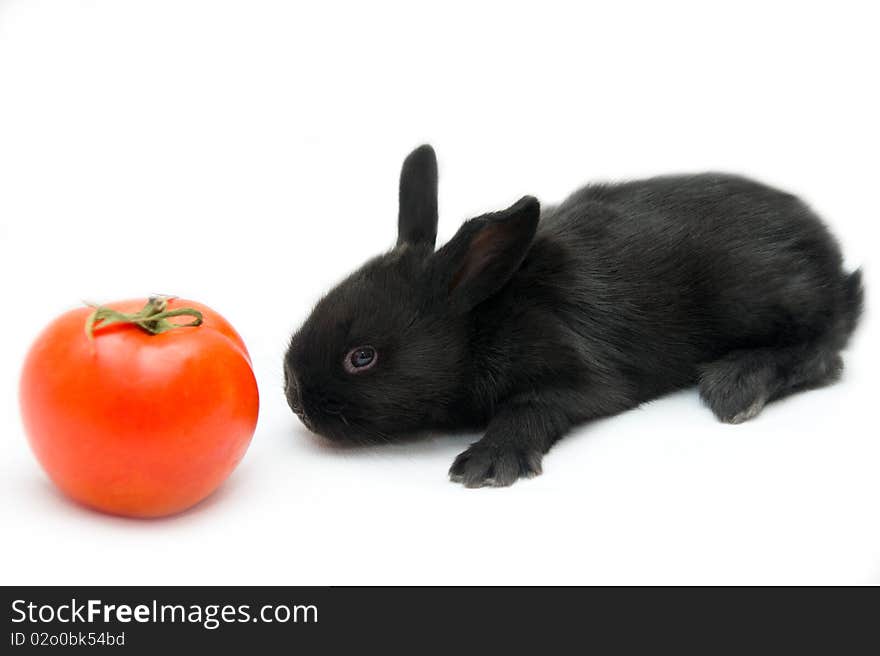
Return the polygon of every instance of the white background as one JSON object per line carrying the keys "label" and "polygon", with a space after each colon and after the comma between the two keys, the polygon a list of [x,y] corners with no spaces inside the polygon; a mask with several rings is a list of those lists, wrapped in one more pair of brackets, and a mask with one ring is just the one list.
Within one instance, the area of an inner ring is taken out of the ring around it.
{"label": "white background", "polygon": [[[823,214],[843,243],[849,267],[865,266],[870,306],[877,301],[872,273],[878,246],[878,22],[869,3],[668,3],[307,3],[84,0],[0,2],[0,280],[3,308],[0,347],[0,575],[3,583],[399,584],[880,582],[880,448],[876,417],[876,323],[868,313],[848,353],[844,382],[772,405],[757,419],[737,427],[718,424],[691,389],[575,431],[545,457],[543,476],[505,489],[466,490],[445,478],[450,461],[476,436],[437,436],[419,444],[341,451],[308,434],[284,405],[280,361],[289,335],[331,283],[395,240],[398,165],[411,147],[433,142],[440,160],[441,242],[468,216],[499,208],[528,193],[554,203],[588,180],[714,169],[745,173],[801,194]],[[17,380],[30,341],[50,319],[83,300],[105,301],[168,292],[205,302],[227,316],[251,348],[262,397],[260,424],[247,457],[218,493],[193,510],[166,520],[138,521],[102,516],[69,502],[53,489],[29,452],[18,415]]]}

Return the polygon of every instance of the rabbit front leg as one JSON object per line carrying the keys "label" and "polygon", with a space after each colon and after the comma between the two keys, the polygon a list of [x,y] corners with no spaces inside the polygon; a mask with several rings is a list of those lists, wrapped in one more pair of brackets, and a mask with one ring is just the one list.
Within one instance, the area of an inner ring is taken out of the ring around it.
{"label": "rabbit front leg", "polygon": [[557,439],[569,428],[570,424],[564,412],[538,400],[526,398],[514,398],[501,405],[491,421],[483,438],[473,444],[456,458],[448,474],[452,481],[461,483],[468,487],[494,486],[498,487],[509,486],[521,477],[534,477],[542,472],[541,462],[543,456]]}

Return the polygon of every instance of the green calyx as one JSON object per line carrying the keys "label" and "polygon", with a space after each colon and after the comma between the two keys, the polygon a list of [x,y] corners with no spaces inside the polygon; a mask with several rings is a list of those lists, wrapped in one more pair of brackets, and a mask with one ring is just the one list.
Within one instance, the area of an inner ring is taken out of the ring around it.
{"label": "green calyx", "polygon": [[[188,327],[195,327],[203,324],[203,316],[201,312],[193,308],[188,307],[171,310],[166,309],[169,297],[158,296],[149,298],[145,306],[138,313],[128,314],[117,311],[107,307],[91,305],[95,308],[86,320],[85,331],[89,340],[93,340],[95,329],[122,323],[132,324],[153,335],[160,334],[174,329]],[[168,320],[178,316],[187,316],[194,317],[190,323],[176,323]]]}

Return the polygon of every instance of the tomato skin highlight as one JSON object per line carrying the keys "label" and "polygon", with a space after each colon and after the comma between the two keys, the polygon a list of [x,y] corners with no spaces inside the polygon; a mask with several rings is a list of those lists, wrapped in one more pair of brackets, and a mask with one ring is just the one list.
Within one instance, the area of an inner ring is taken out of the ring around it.
{"label": "tomato skin highlight", "polygon": [[[21,377],[20,402],[25,429],[35,455],[51,479],[71,498],[104,512],[135,517],[156,517],[181,512],[209,496],[227,477],[245,454],[256,427],[259,405],[257,385],[244,341],[226,320],[206,306],[181,299],[171,299],[167,308],[192,307],[204,313],[202,326],[177,328],[154,336],[129,323],[97,328],[91,341],[83,329],[92,308],[82,307],[59,316],[41,333],[27,355]],[[120,312],[132,313],[144,306],[146,299],[106,304]]]}

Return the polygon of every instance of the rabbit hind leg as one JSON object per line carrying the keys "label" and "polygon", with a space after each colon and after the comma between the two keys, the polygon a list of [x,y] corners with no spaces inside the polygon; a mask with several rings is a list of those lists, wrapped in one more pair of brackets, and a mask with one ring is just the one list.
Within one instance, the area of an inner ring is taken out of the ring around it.
{"label": "rabbit hind leg", "polygon": [[833,383],[840,377],[843,365],[842,360],[837,349],[813,342],[789,347],[732,351],[720,359],[699,366],[699,386],[700,396],[721,422],[737,424],[755,417],[764,407],[766,403],[797,391],[819,387]]}

